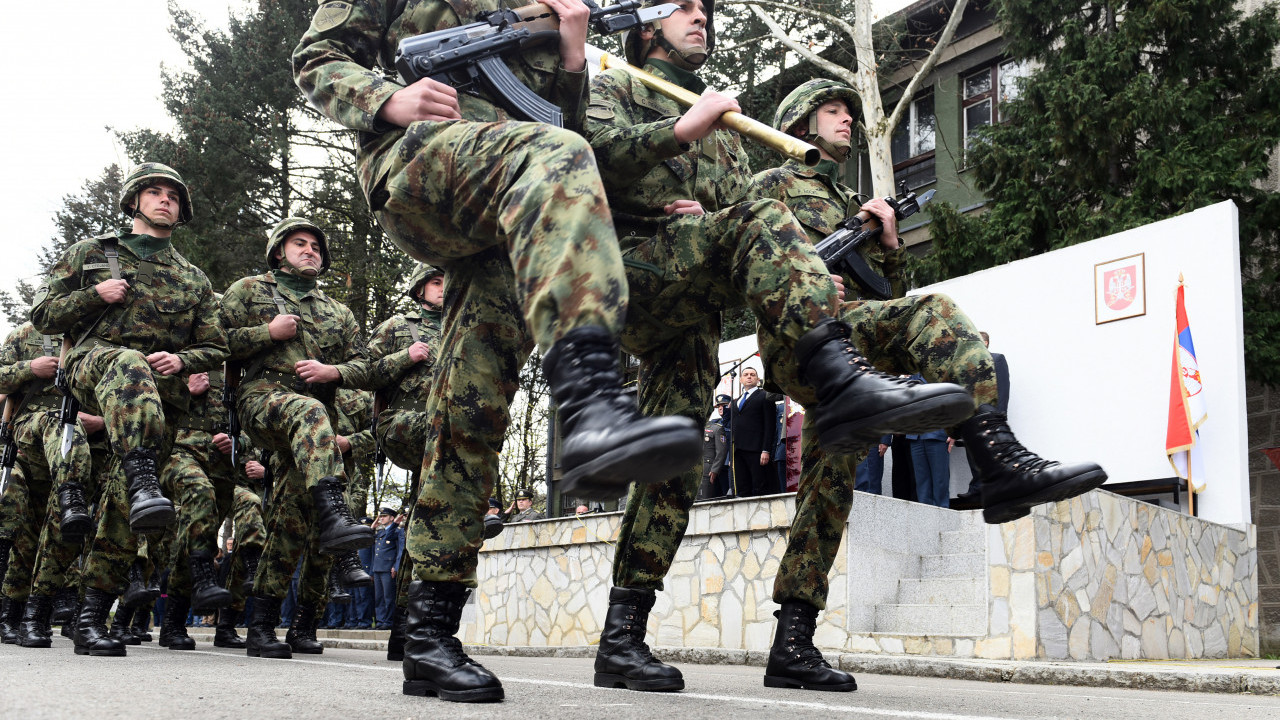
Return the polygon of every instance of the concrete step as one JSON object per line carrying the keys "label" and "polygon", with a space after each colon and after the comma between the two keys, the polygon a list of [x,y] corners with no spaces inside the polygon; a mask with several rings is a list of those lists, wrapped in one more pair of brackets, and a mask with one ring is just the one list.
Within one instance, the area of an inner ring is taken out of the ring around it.
{"label": "concrete step", "polygon": [[941,551],[945,553],[986,553],[986,533],[981,530],[962,530],[946,530],[940,533]]}
{"label": "concrete step", "polygon": [[985,634],[987,623],[986,606],[975,604],[945,605],[917,604],[876,605],[874,632],[917,636],[926,635],[956,635],[977,636]]}
{"label": "concrete step", "polygon": [[986,573],[986,560],[985,553],[949,553],[936,555],[921,555],[920,578],[964,577],[969,578],[984,578]]}
{"label": "concrete step", "polygon": [[956,577],[950,578],[905,579],[899,580],[898,602],[904,604],[953,605],[980,605],[986,603],[985,588],[986,584],[984,579]]}

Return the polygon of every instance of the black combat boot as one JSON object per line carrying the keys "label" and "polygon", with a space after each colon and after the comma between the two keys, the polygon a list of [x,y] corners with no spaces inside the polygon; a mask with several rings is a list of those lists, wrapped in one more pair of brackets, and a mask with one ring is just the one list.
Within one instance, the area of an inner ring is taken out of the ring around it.
{"label": "black combat boot", "polygon": [[402,661],[404,657],[405,636],[407,609],[399,605],[394,605],[387,649],[387,661]]}
{"label": "black combat boot", "polygon": [[12,538],[0,538],[0,581],[2,581],[5,575],[9,564],[10,552],[13,545]]}
{"label": "black combat boot", "polygon": [[560,491],[587,500],[615,499],[626,492],[630,483],[662,483],[692,468],[701,459],[702,427],[686,416],[644,417],[638,410],[634,396],[623,392],[623,380],[618,368],[619,347],[616,338],[599,326],[574,328],[550,348],[542,362],[562,428],[561,462],[564,474]]}
{"label": "black combat boot", "polygon": [[321,479],[311,490],[315,513],[314,523],[319,535],[319,549],[322,553],[335,554],[372,547],[375,533],[371,527],[360,524],[352,517],[349,506],[343,494],[344,488],[343,482],[334,476]]}
{"label": "black combat boot", "polygon": [[153,599],[150,592],[144,566],[142,560],[134,560],[128,571],[128,584],[120,601],[123,606],[135,607]]}
{"label": "black combat boot", "polygon": [[801,602],[784,602],[775,614],[778,619],[774,642],[768,660],[764,682],[766,687],[791,688],[826,691],[844,692],[857,690],[856,681],[852,675],[832,668],[812,642],[818,610],[815,606]]}
{"label": "black combat boot", "polygon": [[25,602],[4,598],[4,604],[0,609],[0,641],[4,644],[17,644],[21,622],[24,614]]}
{"label": "black combat boot", "polygon": [[341,581],[341,573],[336,561],[331,567],[328,576],[328,596],[330,601],[334,603],[343,605],[348,604],[352,601],[353,597],[344,587]]}
{"label": "black combat boot", "polygon": [[120,640],[110,637],[107,630],[106,620],[116,596],[93,588],[86,588],[80,610],[73,639],[75,654],[95,656],[126,656],[126,647]]}
{"label": "black combat boot", "polygon": [[801,380],[814,388],[819,403],[813,410],[818,438],[823,450],[829,453],[852,454],[863,449],[884,434],[925,432],[954,426],[972,413],[972,398],[963,387],[949,383],[922,383],[897,377],[877,370],[850,343],[850,325],[829,319],[801,337],[793,349]]}
{"label": "black combat boot", "polygon": [[975,415],[959,426],[966,446],[981,474],[981,487],[984,520],[990,524],[1004,523],[1026,516],[1034,505],[1073,498],[1101,486],[1109,477],[1099,465],[1089,462],[1066,465],[1041,458],[1027,449],[1017,440],[1009,426],[1005,415],[992,406],[983,404]]}
{"label": "black combat boot", "polygon": [[276,637],[275,629],[280,620],[281,599],[255,596],[253,600],[253,614],[247,630],[246,643],[246,652],[249,657],[257,657],[285,659],[291,658],[292,651],[290,646]]}
{"label": "black combat boot", "polygon": [[159,645],[167,647],[172,650],[194,650],[197,643],[187,634],[186,621],[191,606],[190,597],[176,595],[171,591],[167,599],[163,621],[159,633]]}
{"label": "black combat boot", "polygon": [[130,508],[129,521],[131,531],[135,533],[146,533],[168,528],[174,521],[176,515],[173,503],[162,494],[159,484],[156,453],[152,450],[143,448],[136,448],[129,451],[123,459],[123,470],[128,483],[128,492]]}
{"label": "black combat boot", "polygon": [[683,676],[679,670],[656,659],[644,641],[648,618],[657,594],[651,589],[612,587],[609,594],[609,605],[595,660],[594,684],[599,687],[624,688],[641,691],[676,691],[684,688]]}
{"label": "black combat boot", "polygon": [[57,498],[61,512],[60,521],[60,530],[64,540],[71,543],[81,542],[92,526],[92,519],[88,512],[83,487],[78,481],[68,481],[58,486],[57,491]]}
{"label": "black combat boot", "polygon": [[71,617],[67,622],[63,623],[60,629],[60,635],[74,641],[75,635],[75,630],[78,624],[80,615],[83,608],[83,601],[77,594],[74,600]]}
{"label": "black combat boot", "polygon": [[232,601],[232,593],[218,584],[217,574],[212,555],[206,552],[192,552],[188,559],[192,582],[191,606],[202,611],[216,610],[229,606]]}
{"label": "black combat boot", "polygon": [[154,605],[150,600],[136,607],[130,629],[132,635],[139,643],[146,642],[153,642],[153,637],[149,631],[151,612]]}
{"label": "black combat boot", "polygon": [[305,654],[322,654],[325,646],[317,640],[316,631],[319,618],[319,614],[314,604],[299,603],[295,607],[295,613],[286,636],[286,642],[294,653]]}
{"label": "black combat boot", "polygon": [[119,640],[126,645],[141,645],[141,640],[135,637],[130,626],[139,609],[126,606],[122,603],[117,608],[110,629],[109,636]]}
{"label": "black combat boot", "polygon": [[262,554],[262,548],[259,546],[245,547],[240,551],[243,559],[245,575],[242,586],[242,591],[251,594],[253,591],[253,587],[259,562]]}
{"label": "black combat boot", "polygon": [[52,596],[32,594],[28,597],[25,609],[18,632],[18,644],[23,647],[32,648],[51,648],[51,638],[52,634],[50,622],[53,600]]}
{"label": "black combat boot", "polygon": [[484,539],[491,539],[500,535],[503,531],[505,526],[500,516],[496,515],[485,515],[483,522],[483,535]]}
{"label": "black combat boot", "polygon": [[215,647],[240,649],[246,647],[245,640],[239,637],[235,627],[235,622],[238,611],[228,608],[222,608],[218,613],[215,635],[213,643]]}
{"label": "black combat boot", "polygon": [[467,656],[456,636],[462,611],[470,591],[460,583],[414,581],[410,586],[408,594],[408,613],[403,665],[404,680],[402,691],[405,695],[436,696],[443,700],[458,702],[501,701],[504,697],[504,691],[498,679],[484,667]]}
{"label": "black combat boot", "polygon": [[340,585],[346,588],[372,587],[374,583],[372,576],[365,571],[356,552],[350,551],[336,556],[332,566],[337,573],[337,579]]}
{"label": "black combat boot", "polygon": [[71,587],[65,587],[53,595],[52,611],[50,620],[52,624],[63,625],[74,622],[75,613],[78,597],[76,589]]}

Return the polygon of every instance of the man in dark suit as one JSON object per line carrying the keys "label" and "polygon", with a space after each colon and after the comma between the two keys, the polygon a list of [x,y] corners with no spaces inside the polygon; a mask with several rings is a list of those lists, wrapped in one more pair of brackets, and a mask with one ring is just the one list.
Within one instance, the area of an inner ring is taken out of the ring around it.
{"label": "man in dark suit", "polygon": [[395,602],[396,587],[395,578],[400,560],[404,550],[404,536],[402,531],[394,521],[395,513],[390,507],[383,507],[380,512],[375,526],[376,532],[374,547],[373,574],[375,581],[375,629],[390,629],[391,617]]}
{"label": "man in dark suit", "polygon": [[736,493],[740,497],[757,496],[771,492],[776,484],[776,471],[773,466],[772,453],[776,443],[777,427],[777,417],[775,403],[760,386],[758,371],[749,367],[742,370],[741,377],[743,393],[730,407],[731,435]]}
{"label": "man in dark suit", "polygon": [[[981,480],[979,471],[970,452],[967,459],[972,473],[972,479],[968,489],[963,493],[952,499],[950,506],[954,509],[972,509],[982,507],[981,500]],[[1009,405],[1010,379],[1008,363],[1004,355],[1000,353],[991,353],[994,365],[997,387],[997,408],[999,412],[1007,414]],[[981,330],[980,335],[985,345],[989,346],[990,338],[987,332]]]}

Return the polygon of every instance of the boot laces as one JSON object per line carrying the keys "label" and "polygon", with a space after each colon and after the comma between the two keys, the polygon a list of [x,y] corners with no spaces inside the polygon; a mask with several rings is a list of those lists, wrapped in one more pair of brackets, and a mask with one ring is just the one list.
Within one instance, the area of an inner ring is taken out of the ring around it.
{"label": "boot laces", "polygon": [[906,378],[879,370],[864,356],[858,353],[857,349],[850,345],[846,345],[844,352],[852,356],[847,361],[856,367],[860,374],[869,374],[877,377],[887,382],[902,388],[912,387],[922,384],[919,380],[910,377]]}
{"label": "boot laces", "polygon": [[83,508],[86,504],[83,486],[77,482],[66,482],[60,489],[63,498],[62,505],[64,510],[69,506],[77,506]]}
{"label": "boot laces", "polygon": [[795,659],[804,662],[809,669],[820,666],[830,667],[821,653],[812,642],[812,637],[816,629],[816,612],[812,615],[802,613],[794,616],[788,628],[787,639],[788,648]]}
{"label": "boot laces", "polygon": [[1058,463],[1042,458],[1021,444],[1007,424],[1007,417],[1004,413],[994,412],[981,420],[981,435],[987,439],[987,445],[991,450],[993,458],[998,462],[1003,463],[1016,470],[1034,474]]}

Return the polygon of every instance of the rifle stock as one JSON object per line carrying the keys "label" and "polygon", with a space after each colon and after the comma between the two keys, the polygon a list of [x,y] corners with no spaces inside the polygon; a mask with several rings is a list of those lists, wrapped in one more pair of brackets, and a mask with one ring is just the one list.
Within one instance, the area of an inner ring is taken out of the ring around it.
{"label": "rifle stock", "polygon": [[55,388],[62,394],[62,398],[59,411],[59,421],[62,426],[61,453],[64,458],[69,454],[74,437],[74,431],[80,409],[80,404],[71,391],[65,367],[66,357],[73,344],[68,334],[63,340],[58,367],[55,376]]}

